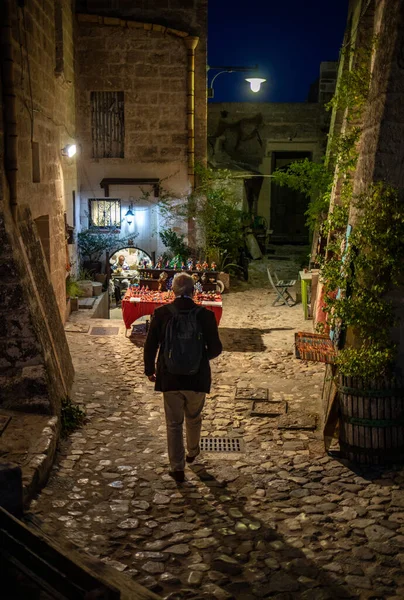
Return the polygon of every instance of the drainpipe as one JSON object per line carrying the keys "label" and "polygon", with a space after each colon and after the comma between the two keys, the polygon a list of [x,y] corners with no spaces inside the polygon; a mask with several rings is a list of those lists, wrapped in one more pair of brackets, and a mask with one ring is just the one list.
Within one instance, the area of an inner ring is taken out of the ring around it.
{"label": "drainpipe", "polygon": [[183,39],[187,49],[187,117],[188,139],[188,176],[192,191],[194,189],[195,181],[195,50],[199,41],[198,37],[188,36]]}
{"label": "drainpipe", "polygon": [[17,131],[16,104],[16,97],[14,83],[14,74],[12,50],[12,43],[11,4],[11,0],[4,0],[2,14],[2,23],[0,36],[1,44],[0,48],[3,106],[3,112],[5,136],[5,167],[7,180],[9,185],[10,203],[13,219],[16,220],[17,210]]}
{"label": "drainpipe", "polygon": [[[183,39],[187,49],[187,118],[188,140],[188,178],[191,188],[191,194],[194,190],[195,186],[195,50],[199,41],[198,37],[189,36]],[[191,248],[195,248],[196,244],[195,222],[191,215],[188,218],[188,244]]]}

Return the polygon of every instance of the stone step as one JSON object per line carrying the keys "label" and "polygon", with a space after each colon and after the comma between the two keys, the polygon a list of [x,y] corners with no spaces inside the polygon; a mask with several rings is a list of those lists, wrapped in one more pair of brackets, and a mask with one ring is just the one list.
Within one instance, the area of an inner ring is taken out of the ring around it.
{"label": "stone step", "polygon": [[19,398],[23,399],[24,404],[29,401],[29,398],[48,398],[48,389],[45,370],[43,365],[36,365],[22,368],[23,369],[10,369],[2,371],[0,375],[0,406],[5,407],[14,408],[15,402],[19,403]]}
{"label": "stone step", "polygon": [[51,406],[48,396],[42,396],[36,395],[38,396],[8,398],[0,405],[1,409],[11,410],[20,412],[47,415],[51,415]]}

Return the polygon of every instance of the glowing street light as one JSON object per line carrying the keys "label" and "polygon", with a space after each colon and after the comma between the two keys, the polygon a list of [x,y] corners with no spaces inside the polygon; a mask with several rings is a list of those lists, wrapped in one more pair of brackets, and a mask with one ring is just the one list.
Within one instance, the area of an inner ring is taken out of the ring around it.
{"label": "glowing street light", "polygon": [[260,78],[246,78],[246,81],[250,83],[250,87],[252,92],[256,93],[260,91],[261,85],[262,83],[266,82],[266,79]]}
{"label": "glowing street light", "polygon": [[[258,68],[258,64],[253,67],[229,66],[208,66],[207,69],[208,71],[212,70],[219,71],[213,77],[208,88],[208,98],[214,98],[214,92],[213,88],[216,78],[223,73],[244,72],[244,73],[253,72],[257,72]],[[252,77],[245,80],[250,83],[251,91],[256,92],[260,91],[261,84],[267,80],[262,78]]]}

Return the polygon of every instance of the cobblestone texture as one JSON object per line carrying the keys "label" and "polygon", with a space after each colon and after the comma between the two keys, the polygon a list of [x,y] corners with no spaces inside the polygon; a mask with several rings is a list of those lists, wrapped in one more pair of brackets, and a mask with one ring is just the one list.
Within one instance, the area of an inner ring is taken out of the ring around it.
{"label": "cobblestone texture", "polygon": [[302,319],[302,307],[272,309],[272,297],[267,290],[247,290],[225,296],[221,331],[225,352],[213,363],[214,385],[205,410],[203,436],[243,436],[246,452],[225,455],[206,453],[186,471],[186,483],[177,486],[168,475],[164,418],[161,398],[143,376],[141,339],[125,339],[122,329],[118,337],[97,337],[82,333],[68,333],[76,371],[75,400],[87,406],[87,424],[64,443],[49,484],[31,507],[47,533],[58,532],[76,543],[83,551],[98,557],[168,599],[248,599],[261,598],[323,600],[331,598],[345,598],[397,600],[404,597],[404,500],[402,471],[355,470],[323,452],[319,431],[279,430],[275,418],[250,416],[250,402],[235,399],[236,387],[267,387],[272,398],[287,400],[291,416],[304,422],[311,413],[319,414],[323,366],[299,362],[292,356],[294,329],[311,329]]}

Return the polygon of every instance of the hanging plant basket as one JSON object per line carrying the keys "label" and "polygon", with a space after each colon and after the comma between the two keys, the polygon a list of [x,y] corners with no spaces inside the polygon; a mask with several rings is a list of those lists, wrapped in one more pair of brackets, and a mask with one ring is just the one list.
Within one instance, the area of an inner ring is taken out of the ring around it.
{"label": "hanging plant basket", "polygon": [[340,426],[339,431],[339,442],[342,456],[355,463],[371,465],[398,464],[404,462],[404,386],[402,381],[394,381],[387,379],[379,379],[372,381],[367,381],[359,377],[351,377],[339,375],[338,384],[338,397]]}

